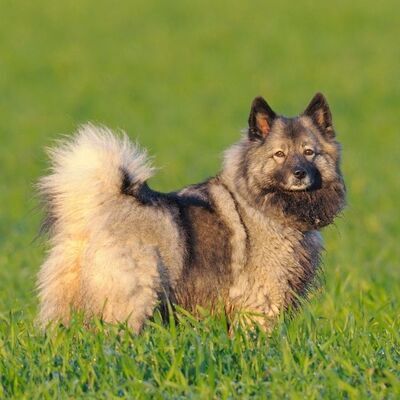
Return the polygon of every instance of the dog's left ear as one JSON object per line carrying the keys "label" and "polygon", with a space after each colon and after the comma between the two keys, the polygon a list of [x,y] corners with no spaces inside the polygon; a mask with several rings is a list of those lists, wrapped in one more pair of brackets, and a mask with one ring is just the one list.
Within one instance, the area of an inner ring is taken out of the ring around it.
{"label": "dog's left ear", "polygon": [[330,109],[327,101],[325,97],[322,93],[316,93],[307,107],[303,114],[311,118],[315,124],[319,127],[323,134],[325,134],[330,137],[334,137],[335,135],[332,122],[332,117]]}
{"label": "dog's left ear", "polygon": [[269,133],[276,115],[275,113],[264,99],[263,97],[256,97],[253,101],[251,107],[250,114],[248,120],[249,127],[248,130],[248,135],[251,140],[255,140],[265,138]]}

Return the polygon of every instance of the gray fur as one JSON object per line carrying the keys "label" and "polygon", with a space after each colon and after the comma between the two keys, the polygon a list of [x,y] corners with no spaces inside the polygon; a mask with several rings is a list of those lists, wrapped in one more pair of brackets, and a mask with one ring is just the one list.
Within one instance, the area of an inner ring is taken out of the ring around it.
{"label": "gray fur", "polygon": [[[47,202],[48,222],[52,248],[39,274],[40,321],[43,326],[54,319],[68,324],[71,309],[83,311],[87,316],[98,315],[110,322],[126,321],[137,333],[156,307],[171,301],[195,313],[198,306],[214,309],[221,305],[232,320],[238,311],[256,314],[255,320],[268,329],[280,311],[298,305],[298,298],[306,295],[317,274],[322,246],[318,229],[331,223],[344,206],[345,190],[339,166],[341,149],[336,141],[326,100],[317,95],[301,116],[293,118],[279,117],[260,97],[254,101],[249,119],[249,133],[226,152],[222,170],[216,177],[173,193],[159,193],[149,188],[146,182],[152,171],[144,154],[124,138],[120,140],[103,128],[88,126],[81,128],[76,137],[53,152],[53,173],[41,180],[40,187]],[[301,179],[297,177],[298,168],[303,170]]]}

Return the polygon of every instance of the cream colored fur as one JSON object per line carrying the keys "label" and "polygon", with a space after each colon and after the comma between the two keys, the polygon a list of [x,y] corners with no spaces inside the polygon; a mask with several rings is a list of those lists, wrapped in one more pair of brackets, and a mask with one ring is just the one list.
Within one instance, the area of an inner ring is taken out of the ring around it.
{"label": "cream colored fur", "polygon": [[[124,133],[118,138],[108,129],[85,124],[70,141],[61,142],[57,148],[50,151],[52,166],[50,175],[41,179],[38,187],[51,204],[54,223],[51,229],[51,249],[39,273],[38,286],[40,301],[39,321],[43,326],[54,319],[65,323],[69,321],[71,309],[84,310],[87,315],[96,314],[110,322],[127,321],[135,331],[139,330],[145,318],[152,314],[159,292],[163,291],[163,280],[167,273],[158,252],[164,250],[164,262],[173,264],[178,274],[181,263],[181,250],[178,244],[172,247],[166,237],[178,243],[176,230],[170,218],[161,215],[158,210],[146,210],[135,207],[133,197],[121,195],[121,169],[129,173],[131,182],[143,182],[153,175],[153,169],[148,160],[146,153],[130,142]],[[157,234],[138,223],[144,218],[149,225],[158,227]],[[176,279],[176,274],[171,274],[170,280]],[[127,225],[132,229],[127,232]]]}

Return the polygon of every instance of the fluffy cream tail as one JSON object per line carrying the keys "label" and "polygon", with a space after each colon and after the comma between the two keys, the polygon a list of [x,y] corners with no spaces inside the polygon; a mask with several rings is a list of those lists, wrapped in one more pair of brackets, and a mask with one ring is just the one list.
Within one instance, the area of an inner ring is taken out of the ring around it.
{"label": "fluffy cream tail", "polygon": [[109,129],[88,124],[81,127],[72,139],[60,142],[58,146],[49,150],[51,162],[51,174],[40,179],[38,187],[43,197],[46,210],[48,214],[48,222],[56,233],[69,233],[74,236],[84,235],[90,227],[93,215],[107,201],[121,195],[122,186],[142,184],[153,175],[153,169],[150,165],[146,152],[141,150],[131,142],[124,133],[119,138]]}
{"label": "fluffy cream tail", "polygon": [[86,242],[97,216],[106,210],[108,202],[118,201],[118,197],[125,196],[123,188],[140,187],[154,172],[149,162],[146,152],[141,150],[123,134],[119,137],[107,128],[87,124],[81,127],[75,136],[70,139],[60,142],[58,146],[49,151],[51,162],[51,173],[40,180],[38,186],[43,198],[47,216],[43,227],[49,231],[52,248],[39,273],[38,286],[41,305],[39,321],[43,324],[54,319],[68,322],[70,308],[79,303],[78,295],[79,291],[80,258]]}

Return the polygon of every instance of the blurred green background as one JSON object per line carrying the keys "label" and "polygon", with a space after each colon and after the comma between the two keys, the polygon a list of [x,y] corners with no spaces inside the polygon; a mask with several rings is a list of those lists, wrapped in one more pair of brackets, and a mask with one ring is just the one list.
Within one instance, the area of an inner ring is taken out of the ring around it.
{"label": "blurred green background", "polygon": [[[333,2],[291,1],[268,2],[190,1],[51,1],[19,2],[3,0],[0,5],[0,314],[6,315],[10,309],[23,311],[25,318],[33,319],[36,307],[34,288],[35,277],[44,254],[42,240],[35,240],[40,218],[33,184],[48,166],[44,149],[62,134],[72,133],[80,123],[91,121],[122,129],[148,149],[161,169],[151,185],[159,190],[172,190],[214,174],[219,168],[222,151],[237,139],[246,124],[251,99],[262,94],[277,112],[288,115],[300,113],[316,91],[322,91],[329,99],[339,140],[343,143],[343,169],[349,193],[347,210],[335,225],[325,230],[327,252],[324,263],[326,285],[325,292],[309,303],[310,312],[329,318],[344,318],[354,312],[358,318],[370,321],[385,313],[393,325],[398,323],[400,266],[400,181],[399,177],[400,137],[399,126],[400,90],[399,1],[337,1]],[[384,332],[387,319],[382,319],[375,328]]]}

